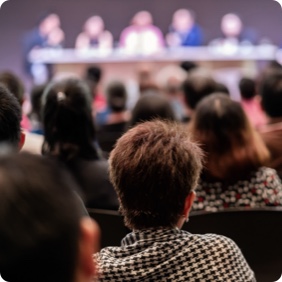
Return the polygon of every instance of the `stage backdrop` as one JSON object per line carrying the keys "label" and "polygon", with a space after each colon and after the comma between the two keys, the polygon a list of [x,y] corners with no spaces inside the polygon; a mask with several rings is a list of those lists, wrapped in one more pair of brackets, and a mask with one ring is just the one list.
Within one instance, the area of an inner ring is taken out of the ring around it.
{"label": "stage backdrop", "polygon": [[220,36],[220,19],[225,13],[232,12],[238,13],[241,17],[245,26],[255,28],[261,38],[268,37],[271,41],[280,46],[282,42],[282,10],[278,3],[271,0],[163,0],[10,0],[4,3],[0,11],[0,70],[7,69],[11,69],[22,76],[22,43],[24,34],[35,26],[37,21],[44,12],[50,10],[55,12],[61,17],[62,25],[66,35],[66,47],[71,48],[74,46],[75,38],[81,30],[83,24],[86,19],[93,14],[97,14],[102,16],[105,22],[106,28],[113,33],[115,40],[118,40],[121,30],[127,26],[134,13],[141,10],[147,10],[151,12],[154,18],[155,25],[159,26],[165,34],[171,21],[171,16],[176,9],[185,7],[193,9],[196,13],[197,17],[197,22],[203,27],[205,35],[206,43],[212,39]]}

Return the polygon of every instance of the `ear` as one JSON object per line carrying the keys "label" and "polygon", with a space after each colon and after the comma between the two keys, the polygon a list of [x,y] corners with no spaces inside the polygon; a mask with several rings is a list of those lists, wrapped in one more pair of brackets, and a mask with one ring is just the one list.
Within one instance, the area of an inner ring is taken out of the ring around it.
{"label": "ear", "polygon": [[183,213],[186,218],[190,217],[189,216],[190,211],[192,207],[196,194],[196,193],[193,189],[186,198],[185,200],[185,204]]}
{"label": "ear", "polygon": [[21,130],[20,140],[18,145],[18,149],[19,151],[23,148],[25,141],[26,136],[24,132],[22,131]]}
{"label": "ear", "polygon": [[93,259],[93,254],[99,251],[100,247],[100,230],[97,224],[92,219],[88,217],[84,217],[81,221],[80,226],[81,232],[79,246],[79,263],[80,271],[84,277],[92,277],[95,273],[96,270]]}

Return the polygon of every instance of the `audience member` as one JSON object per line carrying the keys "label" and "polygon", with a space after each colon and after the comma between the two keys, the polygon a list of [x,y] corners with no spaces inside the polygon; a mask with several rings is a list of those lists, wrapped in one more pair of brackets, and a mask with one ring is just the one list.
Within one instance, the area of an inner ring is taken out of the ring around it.
{"label": "audience member", "polygon": [[21,130],[20,122],[21,120],[21,109],[20,105],[15,96],[11,94],[9,90],[2,84],[0,82],[0,143],[5,143],[13,147],[14,149],[19,150],[21,149],[24,143],[25,139],[25,134]]}
{"label": "audience member", "polygon": [[153,25],[153,19],[151,14],[147,11],[140,11],[135,14],[131,22],[131,25],[123,30],[120,37],[120,47],[124,49],[127,54],[138,54],[147,55],[159,52],[164,46],[164,40],[163,35],[160,29]]}
{"label": "audience member", "polygon": [[230,92],[228,88],[225,84],[222,83],[217,81],[216,83],[217,85],[216,87],[217,91],[215,92],[219,92],[228,95],[226,96],[230,96]]}
{"label": "audience member", "polygon": [[250,207],[273,206],[282,205],[282,189],[281,182],[275,170],[265,167],[269,159],[269,153],[264,143],[249,121],[240,104],[232,100],[224,94],[215,94],[203,99],[198,105],[194,116],[191,121],[190,127],[191,133],[199,144],[201,144],[206,155],[206,161],[197,192],[197,194],[193,209],[198,210],[217,211],[225,208],[238,207]]}
{"label": "audience member", "polygon": [[129,122],[129,127],[132,127],[139,123],[152,120],[157,118],[164,120],[174,121],[176,120],[174,112],[172,107],[167,98],[161,94],[157,92],[153,92],[142,95],[132,111],[131,118]]}
{"label": "audience member", "polygon": [[37,85],[32,88],[30,97],[31,107],[31,111],[29,115],[30,120],[31,124],[31,133],[37,134],[39,135],[43,135],[42,115],[42,99],[44,91],[47,85],[48,84],[45,84],[41,85]]}
{"label": "audience member", "polygon": [[92,91],[93,100],[94,99],[95,99],[99,91],[98,87],[101,81],[103,74],[103,72],[100,66],[98,65],[92,65],[86,69],[85,78],[86,82],[90,85],[89,86]]}
{"label": "audience member", "polygon": [[109,181],[107,172],[108,168],[108,162],[101,157],[100,150],[97,145],[95,129],[91,109],[91,94],[87,84],[78,79],[67,79],[61,81],[52,83],[46,88],[43,98],[44,103],[43,110],[44,140],[42,151],[44,155],[50,156],[56,158],[64,163],[71,172],[80,186],[83,192],[86,207],[92,208],[118,209],[117,197],[113,188]]}
{"label": "audience member", "polygon": [[160,88],[164,93],[168,99],[173,108],[175,116],[181,122],[186,115],[184,101],[184,96],[181,87],[183,83],[187,77],[187,73],[180,66],[174,65],[170,65],[163,68],[158,72],[156,76],[156,80]]}
{"label": "audience member", "polygon": [[104,94],[101,88],[102,88],[101,83],[103,76],[103,71],[99,65],[94,65],[87,68],[85,76],[85,79],[90,88],[92,95],[92,111],[93,111],[96,118],[96,123],[99,124],[103,124],[104,122],[104,116],[99,113],[107,111],[106,110],[106,99]]}
{"label": "audience member", "polygon": [[127,95],[128,93],[127,100],[127,109],[131,111],[134,107],[141,96],[145,93],[153,91],[159,91],[159,86],[158,86],[156,81],[155,80],[155,72],[154,65],[151,63],[141,62],[143,63],[137,64],[134,75],[135,76],[131,79],[127,79],[126,81]]}
{"label": "audience member", "polygon": [[194,47],[199,46],[203,44],[203,33],[199,25],[195,21],[195,15],[194,11],[186,9],[178,9],[173,15],[172,22],[169,29],[169,33],[167,35],[166,40],[169,47],[190,46]]}
{"label": "audience member", "polygon": [[274,70],[265,76],[261,82],[260,88],[260,92],[262,101],[262,106],[269,118],[269,122],[263,126],[259,128],[262,137],[271,153],[271,159],[270,166],[278,171],[279,176],[282,177],[282,148],[281,144],[282,140],[282,74],[281,70],[277,71]]}
{"label": "audience member", "polygon": [[0,212],[0,273],[4,280],[12,282],[51,282],[90,282],[95,272],[95,266],[91,255],[98,250],[99,230],[96,224],[87,216],[81,201],[74,191],[76,187],[72,178],[52,161],[38,156],[25,154],[1,156],[0,161],[0,191],[1,195]]}
{"label": "audience member", "polygon": [[239,83],[239,87],[241,95],[241,104],[245,112],[252,124],[256,127],[266,124],[267,120],[267,119],[261,107],[261,100],[259,96],[257,95],[256,84],[254,80],[250,78],[242,78]]}
{"label": "audience member", "polygon": [[138,92],[139,97],[145,93],[149,91],[155,91],[159,90],[159,86],[157,84],[155,80],[154,73],[154,71],[151,65],[149,64],[143,64],[138,68],[137,73],[137,81],[139,89],[139,94]]}
{"label": "audience member", "polygon": [[105,30],[104,22],[102,18],[103,17],[97,16],[99,15],[95,15],[87,19],[87,20],[84,25],[82,33],[79,34],[76,40],[75,47],[75,48],[80,49],[85,49],[96,48],[103,51],[103,50],[107,50],[112,49],[113,45],[113,37],[111,33],[107,30]]}
{"label": "audience member", "polygon": [[[22,133],[22,137],[24,138],[24,142],[22,142],[21,149],[24,151],[37,154],[40,154],[43,141],[42,137],[29,132],[27,129],[30,129],[30,122],[27,116],[21,111],[22,115],[21,121],[21,125],[24,130]],[[24,99],[24,88],[23,84],[19,78],[17,76],[10,72],[4,72],[0,74],[0,82],[4,84],[15,98],[17,99],[20,104],[21,108],[22,107]]]}
{"label": "audience member", "polygon": [[192,61],[183,61],[180,63],[180,67],[188,73],[188,74],[193,70],[197,69],[200,66],[196,65],[198,64]]}
{"label": "audience member", "polygon": [[110,156],[110,177],[119,197],[121,211],[124,216],[125,224],[134,231],[128,235],[121,241],[121,247],[108,247],[102,250],[93,257],[98,264],[100,281],[203,281],[255,281],[254,274],[245,260],[240,250],[232,240],[222,236],[213,234],[196,235],[180,230],[184,222],[188,219],[190,210],[192,206],[198,179],[202,167],[201,160],[202,153],[197,145],[189,140],[189,133],[180,126],[159,121],[140,123],[123,135],[118,141]]}
{"label": "audience member", "polygon": [[108,110],[107,108],[108,114],[106,118],[105,124],[98,127],[97,136],[100,147],[101,146],[102,150],[109,153],[113,148],[116,141],[124,132],[126,128],[127,123],[129,119],[130,115],[126,108],[127,96],[127,92],[125,86],[122,82],[118,81],[113,81],[107,86],[106,91]]}
{"label": "audience member", "polygon": [[[4,72],[0,72],[0,83],[4,84],[9,90],[17,99],[22,108],[25,98],[25,91],[24,86],[20,79],[13,73],[9,71],[2,71]],[[28,117],[23,113],[22,114],[21,127],[26,130],[30,130],[30,125]]]}
{"label": "audience member", "polygon": [[195,69],[190,72],[188,78],[183,82],[182,88],[184,95],[184,99],[186,106],[187,116],[184,121],[188,122],[193,114],[196,107],[199,101],[205,97],[217,91],[218,85],[217,83],[207,71],[203,69]]}

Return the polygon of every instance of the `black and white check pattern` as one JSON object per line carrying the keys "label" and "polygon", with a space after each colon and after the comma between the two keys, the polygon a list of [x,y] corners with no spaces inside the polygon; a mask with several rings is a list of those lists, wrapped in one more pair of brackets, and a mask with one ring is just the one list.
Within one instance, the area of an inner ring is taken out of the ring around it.
{"label": "black and white check pattern", "polygon": [[159,281],[157,282],[172,281],[176,282],[185,281],[197,282],[204,281],[245,282],[255,281],[254,274],[248,265],[237,245],[230,239],[214,234],[194,235],[176,228],[177,229],[164,229],[140,231],[133,232],[127,235],[122,241],[121,247],[108,247],[103,249],[94,256],[99,270],[99,281],[125,282],[130,281]]}

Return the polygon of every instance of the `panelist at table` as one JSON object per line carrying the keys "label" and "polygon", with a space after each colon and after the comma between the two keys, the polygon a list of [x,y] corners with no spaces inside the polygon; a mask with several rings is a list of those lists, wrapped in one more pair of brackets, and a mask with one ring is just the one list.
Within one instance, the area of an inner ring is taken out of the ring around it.
{"label": "panelist at table", "polygon": [[223,16],[221,22],[221,30],[222,36],[212,41],[211,44],[212,45],[225,47],[231,45],[237,46],[248,45],[255,45],[257,42],[257,36],[256,32],[253,28],[245,27],[241,19],[237,14],[233,13],[228,13]]}
{"label": "panelist at table", "polygon": [[164,40],[163,35],[160,29],[153,25],[153,19],[151,14],[147,11],[140,11],[134,16],[131,22],[131,25],[124,29],[121,34],[120,39],[120,47],[123,48],[125,53],[130,54],[137,54],[148,55],[159,52],[164,46]]}
{"label": "panelist at table", "polygon": [[101,16],[95,15],[86,20],[85,24],[84,25],[83,30],[78,36],[76,40],[75,47],[77,49],[88,49],[93,48],[104,49],[102,48],[108,49],[112,49],[113,45],[113,37],[110,31],[109,31],[105,29],[105,25],[103,20]]}
{"label": "panelist at table", "polygon": [[192,10],[184,9],[178,9],[173,15],[172,22],[169,28],[169,32],[166,37],[167,45],[171,47],[186,46],[201,46],[203,43],[203,33],[201,28],[195,21],[195,14]]}

